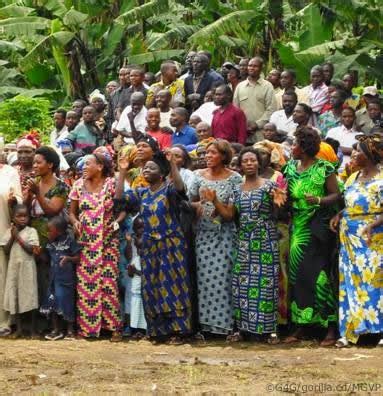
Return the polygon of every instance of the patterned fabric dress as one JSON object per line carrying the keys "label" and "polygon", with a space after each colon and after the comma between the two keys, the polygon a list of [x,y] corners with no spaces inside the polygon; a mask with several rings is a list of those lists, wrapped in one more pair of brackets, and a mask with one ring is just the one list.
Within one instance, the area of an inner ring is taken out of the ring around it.
{"label": "patterned fabric dress", "polygon": [[346,206],[340,225],[340,242],[339,279],[340,283],[339,300],[339,328],[341,336],[346,338],[350,341],[356,343],[360,334],[371,333],[383,333],[383,225],[373,229],[371,245],[367,245],[365,236],[361,234],[363,228],[378,218],[383,212],[382,198],[383,194],[383,170],[370,181],[358,181],[359,172],[352,174],[346,183],[344,196]]}
{"label": "patterned fabric dress", "polygon": [[291,302],[291,318],[293,323],[300,325],[319,325],[325,328],[337,321],[336,310],[337,312],[335,294],[330,277],[331,267],[331,260],[335,239],[329,228],[329,222],[333,213],[331,209],[308,204],[304,198],[308,194],[319,197],[325,197],[325,183],[328,176],[335,172],[335,166],[325,160],[318,160],[310,167],[301,173],[297,171],[298,161],[292,160],[284,167],[284,174],[288,183],[288,187],[292,208],[292,224],[290,236],[289,273],[289,282]]}
{"label": "patterned fabric dress", "polygon": [[233,281],[232,286],[234,315],[238,329],[244,331],[259,334],[276,332],[278,307],[279,253],[278,235],[272,212],[273,208],[270,192],[276,185],[268,180],[260,188],[249,191],[239,190],[235,192],[234,201],[239,218],[239,227],[236,258],[233,270]]}
{"label": "patterned fabric dress", "polygon": [[[289,221],[284,219],[277,222],[277,226],[279,237],[279,250],[280,258],[279,283],[278,314],[278,324],[285,325],[288,323],[288,274],[289,238]],[[277,171],[275,171],[270,180],[276,183],[277,187],[283,190],[287,190],[287,185],[286,181],[281,173]]]}
{"label": "patterned fabric dress", "polygon": [[[197,225],[196,234],[196,252],[199,320],[202,331],[220,334],[227,334],[233,329],[232,292],[231,294],[235,227],[234,222],[224,222],[220,216],[214,216],[214,206],[209,203],[204,203],[204,212]],[[220,201],[226,204],[231,202],[235,187],[243,182],[242,177],[236,173],[223,180],[212,181],[205,178],[197,171],[196,176],[189,192],[190,196],[199,196],[200,190],[206,188],[215,190]]]}
{"label": "patterned fabric dress", "polygon": [[171,184],[164,186],[157,191],[153,192],[148,188],[142,188],[135,190],[129,190],[125,195],[129,209],[137,206],[144,221],[143,245],[141,258],[142,270],[142,296],[147,326],[147,332],[150,337],[165,336],[175,334],[189,334],[191,330],[191,315],[190,282],[187,263],[185,240],[177,218],[176,208],[179,195]]}
{"label": "patterned fabric dress", "polygon": [[86,337],[98,337],[102,329],[113,331],[119,331],[121,327],[120,314],[120,305],[118,291],[118,264],[119,260],[118,235],[113,229],[114,218],[113,214],[115,187],[115,180],[107,177],[102,190],[98,193],[91,193],[86,190],[82,179],[76,181],[70,194],[70,199],[79,201],[79,218],[82,225],[82,231],[79,241],[82,248],[80,255],[80,263],[77,267],[77,302],[79,334]]}

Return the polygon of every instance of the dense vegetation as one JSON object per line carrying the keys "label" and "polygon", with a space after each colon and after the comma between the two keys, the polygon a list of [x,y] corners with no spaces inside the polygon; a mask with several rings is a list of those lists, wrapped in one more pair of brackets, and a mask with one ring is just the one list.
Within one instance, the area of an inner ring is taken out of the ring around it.
{"label": "dense vegetation", "polygon": [[156,71],[161,61],[170,58],[181,61],[185,52],[190,49],[208,49],[214,54],[214,65],[218,66],[226,59],[237,61],[241,56],[259,54],[267,59],[269,68],[275,64],[296,69],[300,83],[306,83],[310,67],[325,60],[336,62],[336,74],[340,76],[350,69],[358,71],[361,84],[383,82],[383,32],[383,10],[380,0],[315,0],[311,1],[299,0],[153,0],[149,1],[139,0],[0,0],[0,98],[7,98],[20,94],[31,97],[44,95],[56,106],[74,97],[84,97],[93,88],[103,86],[108,79],[116,77],[116,71],[124,62],[144,64],[152,71]]}

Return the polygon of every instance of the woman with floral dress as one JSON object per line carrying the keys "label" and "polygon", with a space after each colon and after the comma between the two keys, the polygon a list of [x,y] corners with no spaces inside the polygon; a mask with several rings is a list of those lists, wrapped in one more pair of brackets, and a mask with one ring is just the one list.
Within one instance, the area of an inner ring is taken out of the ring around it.
{"label": "woman with floral dress", "polygon": [[378,164],[382,159],[381,151],[383,147],[383,139],[381,135],[363,135],[357,138],[359,141],[355,158],[355,163],[361,170],[353,173],[346,182],[344,194],[345,208],[342,212],[334,217],[331,222],[332,229],[336,232],[336,226],[340,223],[339,294],[339,329],[341,338],[336,343],[336,347],[344,347],[357,342],[360,335],[365,334],[377,334],[381,337],[378,345],[383,346],[383,234],[383,171]]}
{"label": "woman with floral dress", "polygon": [[75,182],[69,196],[71,200],[70,211],[70,219],[81,247],[80,258],[80,263],[77,268],[77,308],[78,314],[77,321],[79,337],[99,337],[102,328],[112,332],[111,341],[121,341],[121,336],[120,332],[121,328],[120,307],[118,287],[118,266],[119,258],[117,217],[114,212],[115,179],[110,177],[112,172],[111,160],[105,155],[98,153],[94,153],[85,157],[83,177]]}

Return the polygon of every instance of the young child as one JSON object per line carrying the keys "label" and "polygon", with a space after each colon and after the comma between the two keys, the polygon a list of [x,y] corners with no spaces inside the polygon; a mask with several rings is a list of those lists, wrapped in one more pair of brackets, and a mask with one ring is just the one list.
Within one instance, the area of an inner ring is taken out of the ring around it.
{"label": "young child", "polygon": [[127,267],[127,271],[128,275],[131,279],[131,284],[130,293],[126,290],[125,299],[131,299],[125,302],[125,306],[130,306],[130,327],[137,330],[132,339],[139,339],[143,337],[147,326],[145,318],[141,294],[141,258],[140,258],[142,247],[142,238],[144,230],[144,223],[142,217],[136,216],[133,222],[133,239],[129,236],[127,237],[126,256],[130,263]]}
{"label": "young child", "polygon": [[5,254],[9,256],[8,267],[5,286],[4,299],[4,309],[9,312],[14,317],[16,324],[16,332],[11,335],[12,338],[17,338],[22,336],[22,319],[21,315],[28,312],[32,312],[31,330],[32,338],[37,338],[35,323],[35,311],[38,307],[38,291],[37,276],[35,258],[40,252],[38,235],[36,230],[28,226],[29,218],[27,205],[17,204],[13,207],[12,220],[12,225],[1,239],[0,244],[3,247]]}
{"label": "young child", "polygon": [[50,271],[50,283],[45,304],[40,308],[40,312],[47,315],[52,314],[52,321],[53,329],[51,333],[46,335],[44,339],[55,341],[64,338],[64,335],[60,329],[59,322],[59,315],[66,323],[66,339],[74,339],[73,325],[75,320],[75,270],[73,265],[79,263],[79,256],[80,248],[73,236],[68,231],[68,224],[64,217],[57,216],[50,219],[48,223],[48,243],[46,247],[48,252],[51,264]]}

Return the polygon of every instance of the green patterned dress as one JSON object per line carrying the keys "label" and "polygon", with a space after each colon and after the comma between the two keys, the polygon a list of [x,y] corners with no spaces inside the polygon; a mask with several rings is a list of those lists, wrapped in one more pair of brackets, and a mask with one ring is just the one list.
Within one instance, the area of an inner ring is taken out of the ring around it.
{"label": "green patterned dress", "polygon": [[285,167],[283,172],[288,183],[288,188],[292,212],[292,223],[290,241],[289,270],[290,304],[292,322],[298,325],[318,325],[326,328],[330,324],[335,324],[337,320],[336,313],[337,311],[335,293],[331,280],[331,257],[335,247],[335,238],[329,227],[329,221],[333,213],[331,209],[309,204],[305,200],[305,195],[311,195],[323,198],[326,194],[325,186],[327,177],[336,171],[334,165],[324,160],[317,160],[312,166],[300,173],[297,171],[298,161],[292,159]]}

